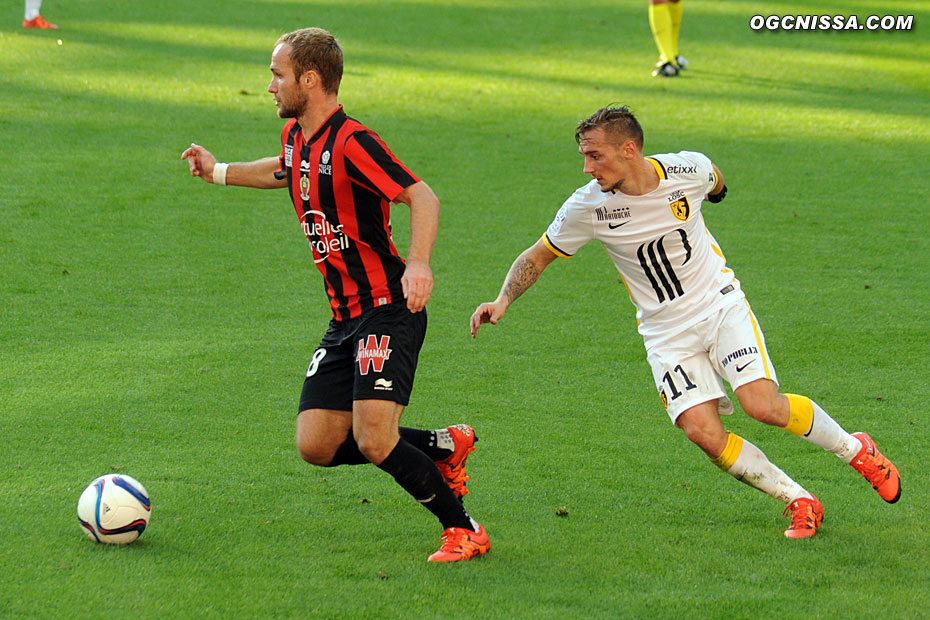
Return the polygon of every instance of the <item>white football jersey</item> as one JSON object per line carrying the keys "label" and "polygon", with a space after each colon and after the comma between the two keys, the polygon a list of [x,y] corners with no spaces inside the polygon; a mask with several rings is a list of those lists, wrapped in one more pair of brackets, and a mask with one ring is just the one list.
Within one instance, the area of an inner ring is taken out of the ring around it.
{"label": "white football jersey", "polygon": [[640,333],[647,343],[662,341],[697,323],[719,308],[744,297],[734,274],[727,266],[721,249],[706,227],[701,212],[703,198],[714,186],[717,180],[710,160],[702,153],[682,151],[676,154],[655,155],[645,158],[656,167],[660,180],[656,189],[642,196],[630,196],[618,191],[603,192],[594,180],[577,190],[561,207],[544,236],[547,247],[560,257],[569,258],[590,240],[600,240],[620,273],[637,311]]}

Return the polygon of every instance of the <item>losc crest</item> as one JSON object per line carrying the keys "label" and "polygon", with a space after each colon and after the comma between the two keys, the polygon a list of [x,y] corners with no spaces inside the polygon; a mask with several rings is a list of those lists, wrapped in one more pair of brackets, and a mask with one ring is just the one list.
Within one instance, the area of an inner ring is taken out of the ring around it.
{"label": "losc crest", "polygon": [[670,195],[668,198],[669,204],[673,215],[680,221],[687,221],[690,215],[690,204],[686,195],[683,191],[679,190]]}

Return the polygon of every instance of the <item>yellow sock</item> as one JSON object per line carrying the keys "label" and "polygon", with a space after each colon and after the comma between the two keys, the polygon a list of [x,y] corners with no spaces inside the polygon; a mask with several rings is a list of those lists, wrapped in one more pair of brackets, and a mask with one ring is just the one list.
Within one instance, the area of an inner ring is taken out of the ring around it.
{"label": "yellow sock", "polygon": [[812,401],[808,397],[792,394],[786,394],[789,401],[789,421],[783,428],[793,434],[804,437],[811,430],[814,414]]}
{"label": "yellow sock", "polygon": [[660,64],[674,60],[672,37],[672,23],[668,3],[661,4],[649,4],[649,21],[660,56]]}
{"label": "yellow sock", "polygon": [[667,5],[670,16],[671,30],[671,47],[672,61],[679,55],[678,43],[679,41],[680,26],[682,20],[683,4],[682,0],[677,2],[669,2]]}
{"label": "yellow sock", "polygon": [[727,471],[734,465],[741,452],[743,444],[743,439],[731,432],[728,432],[728,439],[725,447],[722,453],[715,459],[711,461],[722,470]]}
{"label": "yellow sock", "polygon": [[789,422],[783,428],[813,444],[832,452],[847,463],[851,462],[861,448],[861,442],[847,432],[828,414],[816,403],[807,397],[793,394],[785,394],[789,401]]}

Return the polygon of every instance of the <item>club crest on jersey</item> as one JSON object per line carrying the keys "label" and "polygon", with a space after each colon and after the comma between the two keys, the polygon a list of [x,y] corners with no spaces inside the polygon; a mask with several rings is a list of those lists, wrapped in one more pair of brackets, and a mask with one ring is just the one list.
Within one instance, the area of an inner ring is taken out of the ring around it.
{"label": "club crest on jersey", "polygon": [[302,160],[300,163],[300,195],[302,200],[309,201],[310,197],[310,186],[309,173],[310,167],[308,162]]}
{"label": "club crest on jersey", "polygon": [[301,176],[300,181],[300,196],[303,201],[309,201],[310,197],[310,179],[306,176]]}
{"label": "club crest on jersey", "polygon": [[684,191],[680,190],[677,190],[668,197],[669,205],[674,216],[681,221],[687,221],[690,215],[690,204]]}
{"label": "club crest on jersey", "polygon": [[[371,369],[378,373],[382,372],[384,364],[388,359],[392,350],[388,348],[390,336],[379,336],[369,334],[365,340],[360,339],[358,343],[358,348],[356,360],[359,365],[361,375],[367,375]],[[387,387],[391,387],[389,383]]]}

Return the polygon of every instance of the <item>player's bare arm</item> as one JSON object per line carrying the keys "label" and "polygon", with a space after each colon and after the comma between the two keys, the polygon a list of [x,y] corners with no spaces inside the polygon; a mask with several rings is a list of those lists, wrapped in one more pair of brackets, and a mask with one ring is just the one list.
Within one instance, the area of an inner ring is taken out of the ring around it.
{"label": "player's bare arm", "polygon": [[470,325],[473,338],[477,337],[477,331],[481,324],[486,323],[496,324],[503,316],[509,306],[536,282],[547,266],[558,257],[547,247],[541,238],[532,246],[523,252],[513,263],[507,275],[497,298],[492,302],[487,302],[478,306],[471,318]]}
{"label": "player's bare arm", "polygon": [[[280,164],[278,157],[273,156],[249,162],[239,162],[226,164],[225,181],[220,184],[242,186],[263,189],[273,189],[286,187],[287,183],[286,179],[276,179],[274,175]],[[193,144],[181,154],[181,159],[187,159],[191,175],[199,177],[210,183],[217,183],[214,173],[216,171],[217,161],[214,155],[202,146],[196,144]]]}
{"label": "player's bare arm", "polygon": [[433,277],[430,262],[438,228],[440,205],[438,198],[425,182],[420,181],[408,187],[395,198],[394,202],[407,204],[410,209],[410,224],[411,236],[405,271],[401,281],[408,308],[412,313],[422,311],[430,298],[433,286]]}

